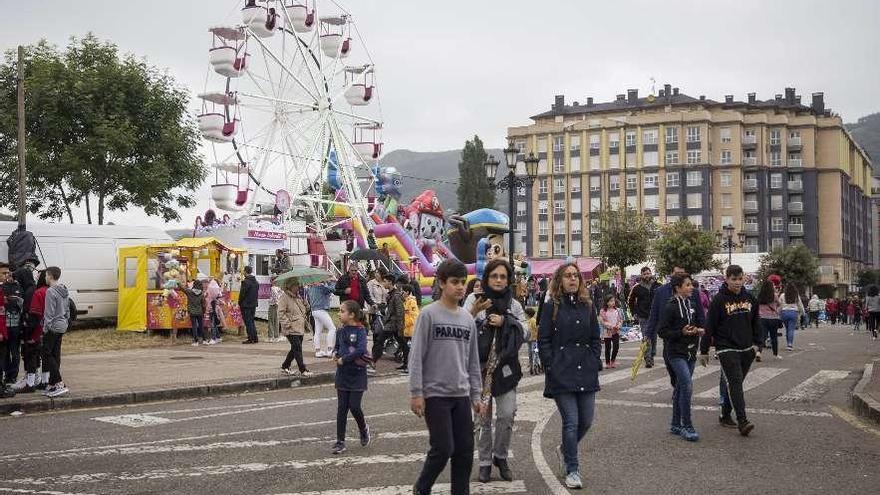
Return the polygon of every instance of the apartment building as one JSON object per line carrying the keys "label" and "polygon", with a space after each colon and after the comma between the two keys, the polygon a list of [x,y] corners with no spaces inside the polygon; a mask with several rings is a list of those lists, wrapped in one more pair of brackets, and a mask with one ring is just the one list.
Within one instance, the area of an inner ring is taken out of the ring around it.
{"label": "apartment building", "polygon": [[[753,92],[742,102],[727,94],[723,101],[689,96],[668,84],[655,95],[640,97],[637,90],[629,90],[610,102],[599,103],[588,97],[585,103],[566,104],[564,96],[556,96],[550,110],[531,117],[533,124],[508,128],[509,142],[520,150],[519,160],[533,152],[539,159],[539,176],[530,190],[518,190],[514,221],[519,248],[536,258],[594,254],[597,250],[599,213],[604,208],[615,209],[625,205],[643,212],[660,225],[684,218],[714,232],[729,224],[745,234],[743,252],[762,252],[793,243],[802,243],[819,255],[821,283],[850,285],[859,269],[873,262],[872,177],[869,158],[844,128],[841,118],[825,106],[823,93],[813,93],[810,104],[804,105],[793,87],[769,100],[758,100]],[[518,163],[518,173],[524,173],[524,163]]]}

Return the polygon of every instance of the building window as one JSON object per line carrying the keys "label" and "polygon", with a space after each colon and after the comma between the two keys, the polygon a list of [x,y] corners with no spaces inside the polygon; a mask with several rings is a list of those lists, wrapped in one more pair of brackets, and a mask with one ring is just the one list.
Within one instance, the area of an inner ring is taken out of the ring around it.
{"label": "building window", "polygon": [[581,170],[580,163],[580,156],[574,156],[570,157],[570,171],[573,172],[578,172]]}
{"label": "building window", "polygon": [[643,145],[656,145],[658,140],[658,129],[647,129],[643,131]]}
{"label": "building window", "polygon": [[601,177],[599,176],[590,176],[589,181],[589,188],[590,192],[596,192],[600,191]]}
{"label": "building window", "polygon": [[729,150],[722,150],[721,153],[721,164],[723,165],[727,165],[732,163],[732,152]]}
{"label": "building window", "polygon": [[629,147],[634,146],[636,146],[636,135],[635,131],[627,131],[625,135],[625,146]]}
{"label": "building window", "polygon": [[666,223],[670,223],[670,224],[679,222],[680,217],[677,215],[667,215],[666,218]]}
{"label": "building window", "polygon": [[702,226],[703,222],[703,218],[702,215],[689,215],[687,218],[690,223],[696,226]]}
{"label": "building window", "polygon": [[725,216],[721,216],[721,227],[728,226],[732,226],[733,224],[733,217],[728,215],[723,215]]}
{"label": "building window", "polygon": [[538,173],[541,174],[548,174],[547,161],[545,158],[541,158],[540,160],[539,158],[538,169]]}
{"label": "building window", "polygon": [[547,194],[548,192],[548,179],[544,178],[538,180],[538,193],[541,194]]}
{"label": "building window", "polygon": [[548,222],[545,220],[539,220],[538,225],[538,234],[544,236],[549,235],[549,231]]}
{"label": "building window", "polygon": [[771,129],[770,134],[770,145],[777,145],[781,144],[781,131],[778,129]]}
{"label": "building window", "polygon": [[645,174],[643,178],[643,187],[646,189],[650,189],[657,188],[659,179],[658,174]]}
{"label": "building window", "polygon": [[554,179],[554,193],[564,192],[565,188],[565,178],[560,178],[558,177]]}
{"label": "building window", "polygon": [[777,211],[782,209],[783,205],[783,199],[782,195],[772,195],[770,205],[772,211]]}
{"label": "building window", "polygon": [[720,129],[720,138],[722,143],[730,143],[731,141],[731,129],[728,127],[724,127]]}
{"label": "building window", "polygon": [[570,212],[574,214],[580,214],[582,210],[581,205],[582,207],[582,203],[580,198],[572,198],[570,201]]}
{"label": "building window", "polygon": [[702,171],[688,171],[686,178],[686,183],[688,187],[695,187],[702,186],[703,179],[702,178]]}
{"label": "building window", "polygon": [[771,152],[770,155],[770,165],[773,166],[780,166],[782,165],[781,154],[780,152]]}
{"label": "building window", "polygon": [[773,189],[778,189],[782,187],[782,174],[778,173],[774,173],[770,175],[770,188]]}
{"label": "building window", "polygon": [[545,241],[541,241],[543,242],[539,242],[539,256],[541,257],[545,257],[549,256],[548,245],[549,244]]}
{"label": "building window", "polygon": [[637,190],[637,176],[634,174],[627,174],[626,179],[626,189],[629,190]]}
{"label": "building window", "polygon": [[553,245],[553,252],[555,256],[563,255],[568,254],[565,249],[565,241],[561,240],[554,240]]}
{"label": "building window", "polygon": [[553,139],[553,149],[554,153],[563,151],[564,147],[564,137],[562,136],[554,136]]}
{"label": "building window", "polygon": [[526,202],[520,201],[519,200],[516,204],[516,216],[524,216],[528,213],[527,212]]}
{"label": "building window", "polygon": [[700,133],[700,127],[696,126],[688,126],[686,130],[686,138],[687,142],[701,142]]}
{"label": "building window", "polygon": [[672,165],[679,165],[679,153],[676,149],[675,151],[667,151],[665,155],[665,163],[667,166]]}
{"label": "building window", "polygon": [[595,196],[590,198],[590,211],[593,212],[597,212],[601,210],[601,198],[597,196]]}
{"label": "building window", "polygon": [[569,139],[570,139],[570,150],[573,151],[579,151],[580,147],[580,135],[571,135]]}
{"label": "building window", "polygon": [[598,134],[590,134],[589,139],[590,145],[590,149],[600,149],[600,135]]}
{"label": "building window", "polygon": [[721,196],[721,207],[725,209],[729,209],[732,208],[732,194],[728,193],[723,193]]}
{"label": "building window", "polygon": [[799,130],[790,130],[789,135],[789,139],[793,139],[796,140],[800,138],[802,136],[801,135]]}
{"label": "building window", "polygon": [[619,148],[619,133],[609,133],[608,136],[609,144],[609,148],[614,149],[615,149]]}
{"label": "building window", "polygon": [[675,187],[680,187],[680,177],[678,172],[668,172],[666,175],[666,188]]}
{"label": "building window", "polygon": [[781,238],[772,238],[771,241],[771,250],[775,250],[780,249],[785,246],[784,245],[783,243],[785,241]]}
{"label": "building window", "polygon": [[566,232],[566,222],[563,220],[555,220],[553,223],[554,235],[563,234],[567,233]]}
{"label": "building window", "polygon": [[589,169],[592,170],[599,170],[600,168],[600,156],[598,155],[591,155],[589,158]]}
{"label": "building window", "polygon": [[732,184],[732,173],[729,171],[722,171],[720,174],[720,187],[730,187]]}
{"label": "building window", "polygon": [[692,209],[697,209],[702,207],[702,193],[689,193],[686,197],[687,203],[687,208]]}
{"label": "building window", "polygon": [[571,243],[571,249],[570,254],[577,256],[581,255],[582,253],[582,241],[578,240],[572,240]]}
{"label": "building window", "polygon": [[538,202],[538,214],[541,215],[547,215],[548,211],[548,201],[544,200]]}
{"label": "building window", "polygon": [[648,167],[654,167],[658,166],[659,154],[657,151],[644,151],[643,154],[643,166]]}
{"label": "building window", "polygon": [[565,211],[565,202],[562,200],[555,200],[554,203],[554,214],[564,213]]}
{"label": "building window", "polygon": [[631,153],[627,153],[626,155],[626,159],[625,164],[626,164],[628,168],[636,168],[637,164],[636,163],[636,154],[637,153],[633,152]]}
{"label": "building window", "polygon": [[542,137],[537,139],[537,145],[538,153],[546,153],[547,151],[547,139],[544,137]]}
{"label": "building window", "polygon": [[655,194],[645,195],[643,198],[644,210],[657,210],[659,207],[659,196]]}
{"label": "building window", "polygon": [[576,218],[571,220],[570,225],[570,231],[572,235],[581,234],[582,232],[582,222],[580,218]]}
{"label": "building window", "polygon": [[687,150],[687,164],[691,165],[696,164],[701,164],[701,150]]}
{"label": "building window", "polygon": [[596,218],[592,218],[589,225],[590,227],[590,232],[591,234],[595,234],[599,233],[600,229],[600,219]]}
{"label": "building window", "polygon": [[792,225],[802,225],[803,223],[803,218],[798,216],[793,216],[789,218],[789,224]]}
{"label": "building window", "polygon": [[666,144],[678,144],[678,127],[665,127],[665,140]]}
{"label": "building window", "polygon": [[599,249],[599,241],[593,238],[590,242],[590,249],[593,254],[597,253]]}
{"label": "building window", "polygon": [[611,175],[609,178],[609,189],[613,191],[615,191],[619,190],[620,186],[619,182],[620,178],[618,175]]}
{"label": "building window", "polygon": [[564,172],[564,157],[560,154],[554,154],[553,159],[553,173],[560,173]]}
{"label": "building window", "polygon": [[581,177],[579,176],[575,176],[570,179],[571,184],[570,188],[571,192],[576,193],[581,191]]}
{"label": "building window", "polygon": [[777,217],[773,217],[771,220],[771,231],[776,232],[782,232],[784,229],[784,222],[783,218]]}
{"label": "building window", "polygon": [[518,221],[516,224],[516,231],[521,234],[523,239],[527,238],[526,237],[527,227],[527,223],[522,221]]}
{"label": "building window", "polygon": [[517,196],[524,197],[526,196],[527,191],[525,187],[518,187],[517,190]]}
{"label": "building window", "polygon": [[611,210],[615,211],[619,210],[620,204],[620,197],[618,196],[611,196],[609,200],[609,206]]}
{"label": "building window", "polygon": [[620,155],[618,154],[614,154],[609,156],[608,161],[608,167],[611,169],[619,169],[620,167]]}
{"label": "building window", "polygon": [[680,208],[680,198],[678,194],[666,194],[666,209],[671,210]]}

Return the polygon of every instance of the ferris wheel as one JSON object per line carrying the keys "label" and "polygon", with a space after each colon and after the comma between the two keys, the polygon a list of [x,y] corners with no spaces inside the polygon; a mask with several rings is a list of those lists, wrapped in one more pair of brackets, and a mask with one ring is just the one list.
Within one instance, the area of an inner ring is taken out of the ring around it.
{"label": "ferris wheel", "polygon": [[[373,62],[351,14],[334,0],[248,0],[238,3],[228,23],[209,28],[212,37],[205,91],[198,95],[203,104],[198,119],[200,131],[211,146],[214,178],[211,197],[215,208],[247,214],[268,209],[294,216],[300,210],[315,221],[310,226],[319,232],[334,225],[330,211],[342,203],[354,218],[368,224],[366,195],[372,184],[371,168],[382,154],[382,121]],[[336,190],[335,196],[327,196],[328,187]],[[295,206],[288,213],[287,204]]]}

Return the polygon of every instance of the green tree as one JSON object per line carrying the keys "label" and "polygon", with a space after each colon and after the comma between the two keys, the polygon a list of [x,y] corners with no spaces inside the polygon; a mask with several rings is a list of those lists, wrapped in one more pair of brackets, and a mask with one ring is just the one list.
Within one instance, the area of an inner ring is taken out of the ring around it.
{"label": "green tree", "polygon": [[[44,219],[58,220],[66,216],[73,223],[72,207],[83,205],[89,223],[103,224],[106,212],[141,207],[149,216],[161,216],[165,221],[179,219],[178,209],[195,205],[192,193],[203,181],[205,173],[198,151],[200,136],[194,119],[187,110],[189,95],[167,74],[130,55],[121,57],[116,46],[90,35],[81,39],[73,38],[63,52],[44,41],[26,48],[25,71],[27,132],[28,210]],[[18,182],[15,178],[17,164],[16,103],[16,81],[17,64],[15,54],[9,51],[0,67],[0,206],[15,208]]]}
{"label": "green tree", "polygon": [[857,276],[857,280],[860,287],[864,288],[868,287],[872,285],[880,285],[880,270],[876,269],[866,269],[859,272]]}
{"label": "green tree", "polygon": [[657,271],[662,274],[670,274],[674,266],[683,267],[689,274],[695,274],[708,269],[720,269],[722,263],[712,258],[717,249],[715,238],[712,232],[702,229],[684,219],[675,223],[662,226],[659,238],[653,243],[653,248]]}
{"label": "green tree", "polygon": [[473,139],[466,142],[461,154],[461,160],[458,165],[459,171],[459,183],[457,188],[458,210],[462,212],[468,212],[482,208],[494,208],[496,197],[496,191],[489,185],[485,170],[485,163],[488,157],[482,142],[476,134]]}
{"label": "green tree", "polygon": [[794,283],[802,292],[806,289],[815,285],[818,279],[818,259],[805,245],[790,245],[783,248],[777,249],[759,258],[760,265],[758,275],[758,280],[765,280],[769,275],[774,274],[781,276],[784,285]]}
{"label": "green tree", "polygon": [[642,214],[628,207],[616,210],[606,209],[601,212],[600,219],[599,256],[608,267],[619,267],[622,279],[626,280],[625,267],[643,262],[648,259],[650,244],[656,233],[656,228],[652,221]]}

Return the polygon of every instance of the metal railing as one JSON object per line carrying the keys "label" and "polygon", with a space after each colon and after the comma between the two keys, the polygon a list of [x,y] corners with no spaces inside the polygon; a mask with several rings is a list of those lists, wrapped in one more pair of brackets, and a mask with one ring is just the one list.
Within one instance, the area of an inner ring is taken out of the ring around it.
{"label": "metal railing", "polygon": [[756,166],[757,164],[757,158],[755,157],[744,157],[743,160],[743,165],[746,166]]}
{"label": "metal railing", "polygon": [[800,234],[804,233],[803,224],[794,224],[790,223],[788,226],[789,233],[796,234]]}
{"label": "metal railing", "polygon": [[742,139],[742,143],[745,145],[752,145],[757,143],[757,137],[754,135],[744,135]]}
{"label": "metal railing", "polygon": [[798,213],[803,212],[804,206],[803,202],[790,202],[788,208],[790,213]]}
{"label": "metal railing", "polygon": [[799,158],[797,159],[788,159],[788,166],[798,168],[803,166],[803,160]]}
{"label": "metal railing", "polygon": [[754,201],[744,201],[743,205],[743,209],[746,211],[757,211],[758,209],[758,202],[753,200]]}
{"label": "metal railing", "polygon": [[791,190],[799,190],[797,191],[803,190],[803,182],[800,180],[789,180],[788,183],[788,189]]}
{"label": "metal railing", "polygon": [[757,189],[757,179],[745,179],[743,182],[743,188],[746,189]]}

